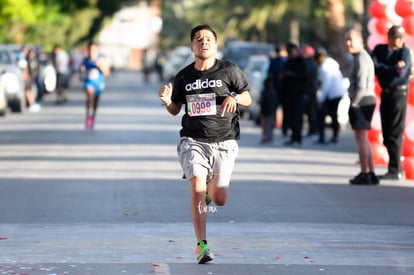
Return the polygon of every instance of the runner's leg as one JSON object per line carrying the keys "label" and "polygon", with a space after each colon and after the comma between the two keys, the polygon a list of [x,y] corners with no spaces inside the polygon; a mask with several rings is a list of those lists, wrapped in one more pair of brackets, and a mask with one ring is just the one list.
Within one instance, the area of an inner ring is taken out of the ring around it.
{"label": "runner's leg", "polygon": [[190,179],[189,182],[191,194],[190,210],[192,218],[195,234],[198,241],[202,240],[206,240],[206,213],[207,215],[205,199],[206,189],[206,178],[203,176],[195,176]]}

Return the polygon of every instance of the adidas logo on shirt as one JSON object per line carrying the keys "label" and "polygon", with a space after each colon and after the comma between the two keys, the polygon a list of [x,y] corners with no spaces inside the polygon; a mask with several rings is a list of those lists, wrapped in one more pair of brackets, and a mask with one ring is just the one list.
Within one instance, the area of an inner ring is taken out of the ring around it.
{"label": "adidas logo on shirt", "polygon": [[201,80],[199,79],[194,82],[186,85],[185,86],[185,90],[188,92],[194,90],[201,89],[218,87],[222,87],[223,85],[223,84],[222,80],[208,80],[210,79]]}

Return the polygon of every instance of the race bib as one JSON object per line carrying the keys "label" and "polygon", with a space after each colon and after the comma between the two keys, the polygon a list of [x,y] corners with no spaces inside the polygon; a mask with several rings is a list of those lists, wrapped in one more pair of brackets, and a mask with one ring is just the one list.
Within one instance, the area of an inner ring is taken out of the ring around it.
{"label": "race bib", "polygon": [[199,116],[216,115],[217,113],[217,108],[215,95],[214,93],[210,93],[208,94],[200,94],[188,95],[186,96],[187,102],[187,112],[189,116]]}
{"label": "race bib", "polygon": [[99,70],[95,68],[93,68],[89,70],[88,73],[88,79],[93,80],[98,79],[99,77]]}

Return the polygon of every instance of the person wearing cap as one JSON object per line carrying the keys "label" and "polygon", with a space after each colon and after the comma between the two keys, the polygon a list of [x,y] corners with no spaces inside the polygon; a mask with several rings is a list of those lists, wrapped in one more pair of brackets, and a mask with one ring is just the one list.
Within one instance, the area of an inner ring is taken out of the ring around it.
{"label": "person wearing cap", "polygon": [[387,149],[389,155],[388,172],[380,177],[380,179],[398,180],[404,177],[401,163],[402,141],[406,113],[408,88],[411,63],[410,51],[404,44],[403,39],[406,31],[400,26],[394,25],[388,30],[388,43],[375,46],[372,56],[375,66],[375,72],[382,90],[380,110],[383,140],[384,145]]}

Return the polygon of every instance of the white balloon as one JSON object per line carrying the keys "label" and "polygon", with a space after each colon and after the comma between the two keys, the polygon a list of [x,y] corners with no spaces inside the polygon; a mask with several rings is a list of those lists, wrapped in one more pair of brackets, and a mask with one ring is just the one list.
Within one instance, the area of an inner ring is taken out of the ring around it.
{"label": "white balloon", "polygon": [[387,37],[379,34],[372,35],[372,34],[368,37],[367,41],[367,45],[370,50],[372,50],[374,49],[376,45],[380,44],[387,43]]}
{"label": "white balloon", "polygon": [[409,46],[413,49],[414,49],[414,36],[408,35],[407,34],[404,38],[404,43]]}
{"label": "white balloon", "polygon": [[381,4],[386,6],[390,6],[394,7],[394,6],[396,2],[396,0],[376,0],[377,2]]}
{"label": "white balloon", "polygon": [[374,34],[378,33],[376,27],[376,26],[378,19],[374,17],[373,17],[369,19],[367,26],[368,31],[372,34]]}
{"label": "white balloon", "polygon": [[400,25],[402,23],[403,19],[403,18],[398,15],[395,11],[394,5],[392,6],[388,6],[385,11],[386,17],[393,25]]}

